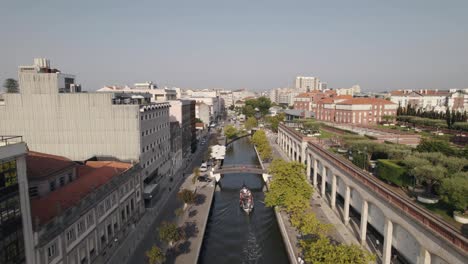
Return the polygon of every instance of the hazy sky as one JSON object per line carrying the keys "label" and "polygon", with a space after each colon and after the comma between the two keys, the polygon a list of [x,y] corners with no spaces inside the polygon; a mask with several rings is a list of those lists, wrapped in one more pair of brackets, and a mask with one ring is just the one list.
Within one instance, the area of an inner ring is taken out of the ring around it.
{"label": "hazy sky", "polygon": [[187,88],[215,88],[263,90],[291,85],[296,75],[317,76],[331,87],[348,87],[357,83],[366,91],[379,91],[403,88],[426,89],[468,88],[468,0],[406,0],[280,1],[240,0],[138,1],[94,0],[90,1],[0,0],[0,82],[9,77],[17,78],[17,65],[31,65],[34,57],[48,57],[53,66],[67,73],[75,74],[86,90],[95,90],[107,84],[130,85],[135,82],[152,80],[159,84]]}

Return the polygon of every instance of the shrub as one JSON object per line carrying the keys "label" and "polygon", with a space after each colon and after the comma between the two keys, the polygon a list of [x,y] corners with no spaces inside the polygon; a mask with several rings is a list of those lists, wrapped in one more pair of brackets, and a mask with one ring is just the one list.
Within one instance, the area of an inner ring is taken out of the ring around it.
{"label": "shrub", "polygon": [[404,186],[409,185],[411,181],[406,172],[405,168],[398,165],[389,160],[381,159],[379,159],[377,163],[377,173],[378,177],[384,180],[391,182],[396,185],[400,186]]}

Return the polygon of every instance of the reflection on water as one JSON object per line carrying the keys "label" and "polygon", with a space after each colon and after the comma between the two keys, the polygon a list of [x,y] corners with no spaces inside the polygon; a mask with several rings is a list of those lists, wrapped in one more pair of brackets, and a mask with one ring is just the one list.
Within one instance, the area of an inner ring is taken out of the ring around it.
{"label": "reflection on water", "polygon": [[[277,224],[273,209],[264,206],[263,182],[260,175],[241,173],[223,175],[220,184],[221,188],[216,191],[206,231],[200,256],[199,263],[228,263],[237,264],[241,263],[250,264],[273,263],[288,263],[284,245]],[[234,142],[227,150],[225,164],[245,164],[258,165],[254,149],[246,137]],[[243,184],[252,189],[254,197],[254,209],[250,216],[239,208],[239,190]]]}

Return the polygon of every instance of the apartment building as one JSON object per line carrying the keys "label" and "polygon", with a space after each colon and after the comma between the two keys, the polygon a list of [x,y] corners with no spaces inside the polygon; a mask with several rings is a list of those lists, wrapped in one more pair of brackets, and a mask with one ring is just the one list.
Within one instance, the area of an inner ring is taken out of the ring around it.
{"label": "apartment building", "polygon": [[210,113],[210,107],[206,104],[202,102],[197,102],[195,105],[195,114],[196,118],[198,118],[203,122],[205,126],[209,126],[213,120],[213,118]]}
{"label": "apartment building", "polygon": [[26,157],[27,148],[21,137],[17,136],[0,136],[0,263],[11,264],[34,263],[34,249],[30,202],[28,194],[28,187],[26,163]]}
{"label": "apartment building", "polygon": [[416,109],[420,109],[424,111],[428,111],[445,112],[447,109],[462,112],[468,110],[468,89],[433,90],[422,89],[418,90],[396,90],[390,92],[390,100],[404,108],[410,106]]}
{"label": "apartment building", "polygon": [[197,143],[196,139],[195,116],[195,101],[191,100],[187,100],[183,100],[169,101],[170,105],[170,122],[179,122],[181,127],[182,147],[182,155],[185,163],[190,157],[190,154],[195,151]]}
{"label": "apartment building", "polygon": [[66,158],[54,155],[36,152],[29,152],[27,159],[28,177],[33,183],[30,188],[30,192],[36,194],[31,199],[31,210],[34,234],[35,263],[40,264],[66,263],[71,264],[105,263],[132,229],[131,226],[137,223],[144,211],[143,198],[142,170],[139,164],[133,164],[114,161],[88,161],[82,164],[76,163]]}
{"label": "apartment building", "polygon": [[297,76],[295,79],[294,84],[294,88],[297,89],[304,90],[302,91],[309,92],[314,90],[318,90],[321,88],[319,78],[315,77]]}
{"label": "apartment building", "polygon": [[31,150],[67,157],[75,161],[82,161],[94,156],[114,158],[122,161],[140,163],[143,169],[142,176],[145,184],[152,187],[144,190],[154,192],[144,197],[157,197],[154,193],[161,193],[165,185],[159,184],[168,180],[171,167],[170,149],[169,102],[151,103],[151,94],[119,93],[85,93],[71,89],[74,79],[70,81],[71,75],[66,75],[55,69],[51,69],[49,63],[35,63],[35,65],[19,67],[19,82],[20,94],[3,94],[3,102],[0,106],[0,134],[13,135],[22,135]]}

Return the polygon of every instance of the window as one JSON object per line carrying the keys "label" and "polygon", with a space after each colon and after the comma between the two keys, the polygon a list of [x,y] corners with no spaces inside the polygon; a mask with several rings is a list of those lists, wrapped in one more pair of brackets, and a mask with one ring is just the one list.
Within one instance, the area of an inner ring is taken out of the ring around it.
{"label": "window", "polygon": [[7,187],[12,185],[17,184],[17,183],[16,160],[13,160],[1,163],[0,164],[0,188]]}
{"label": "window", "polygon": [[68,173],[68,181],[71,182],[73,181],[73,174],[72,173]]}
{"label": "window", "polygon": [[52,245],[48,247],[47,252],[48,250],[48,255],[49,259],[53,258],[55,257],[57,252],[56,251],[56,245],[55,243],[53,244]]}
{"label": "window", "polygon": [[88,214],[87,217],[87,225],[90,226],[94,224],[94,218],[92,212]]}
{"label": "window", "polygon": [[32,187],[29,188],[29,193],[30,197],[37,197],[38,195],[38,187],[36,186]]}
{"label": "window", "polygon": [[50,180],[49,185],[50,191],[54,191],[56,187],[55,182],[55,180],[51,181]]}
{"label": "window", "polygon": [[83,220],[82,220],[78,222],[77,226],[77,230],[79,235],[83,232],[85,231],[85,224]]}
{"label": "window", "polygon": [[65,177],[63,176],[59,178],[59,180],[60,186],[64,186],[65,184]]}
{"label": "window", "polygon": [[71,228],[66,234],[67,242],[70,242],[74,240],[76,235],[75,236],[75,232],[74,228]]}

